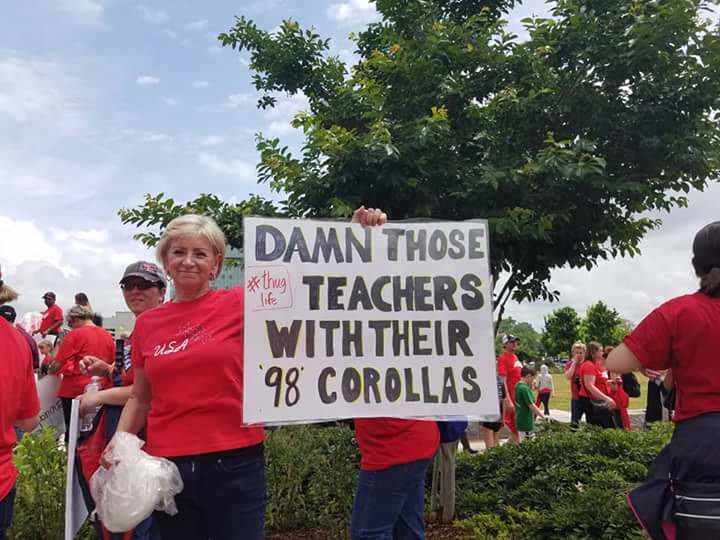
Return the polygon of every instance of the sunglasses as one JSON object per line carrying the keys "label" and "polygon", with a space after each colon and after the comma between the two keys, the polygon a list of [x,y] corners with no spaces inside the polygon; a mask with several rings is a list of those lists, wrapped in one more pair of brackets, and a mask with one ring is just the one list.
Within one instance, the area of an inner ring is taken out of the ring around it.
{"label": "sunglasses", "polygon": [[141,281],[137,282],[121,283],[120,285],[121,289],[125,291],[131,291],[135,289],[142,291],[144,291],[156,286],[156,284],[152,282],[146,281]]}

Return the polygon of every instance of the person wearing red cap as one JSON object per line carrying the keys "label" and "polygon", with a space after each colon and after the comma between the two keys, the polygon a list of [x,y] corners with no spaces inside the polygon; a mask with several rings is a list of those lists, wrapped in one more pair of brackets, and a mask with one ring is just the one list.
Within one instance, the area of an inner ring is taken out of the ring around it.
{"label": "person wearing red cap", "polygon": [[[40,407],[32,366],[30,350],[23,338],[4,318],[0,317],[0,401],[0,540],[4,540],[6,530],[11,525],[15,494],[15,483],[18,473],[12,462],[12,454],[16,439],[15,427],[25,431],[32,431],[40,421],[38,416]],[[0,273],[0,295],[4,294],[4,285]]]}
{"label": "person wearing red cap", "polygon": [[40,333],[43,339],[48,335],[58,336],[64,317],[62,309],[56,304],[56,296],[54,292],[46,292],[42,297],[47,308],[46,310],[42,312],[42,318],[40,328],[33,333]]}
{"label": "person wearing red cap", "polygon": [[505,401],[503,405],[504,415],[504,422],[510,431],[512,442],[519,443],[519,433],[516,426],[515,411],[515,386],[521,379],[522,364],[515,353],[519,339],[515,336],[507,334],[502,337],[503,352],[499,356],[497,360],[497,374],[500,378],[504,386]]}

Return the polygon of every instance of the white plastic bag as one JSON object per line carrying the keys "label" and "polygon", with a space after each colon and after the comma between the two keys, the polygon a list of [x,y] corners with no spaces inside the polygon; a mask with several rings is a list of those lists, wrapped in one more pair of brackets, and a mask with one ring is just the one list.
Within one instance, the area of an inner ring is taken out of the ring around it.
{"label": "white plastic bag", "polygon": [[141,450],[144,442],[136,436],[125,432],[117,432],[104,452],[104,459],[112,465],[107,469],[100,467],[93,475],[90,482],[90,490],[96,505],[96,512],[105,527],[112,532],[124,532],[132,529],[157,510],[173,515],[177,513],[174,496],[183,490],[183,483],[177,466],[169,460],[151,456]]}

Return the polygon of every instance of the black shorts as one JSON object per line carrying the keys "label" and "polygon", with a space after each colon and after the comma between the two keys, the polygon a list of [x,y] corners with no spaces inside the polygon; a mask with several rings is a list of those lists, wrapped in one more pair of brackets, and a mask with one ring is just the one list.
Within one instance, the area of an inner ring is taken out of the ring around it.
{"label": "black shorts", "polygon": [[500,431],[504,425],[502,420],[504,411],[503,403],[501,400],[499,405],[500,413],[500,421],[494,422],[482,422],[481,425],[486,428],[496,433]]}

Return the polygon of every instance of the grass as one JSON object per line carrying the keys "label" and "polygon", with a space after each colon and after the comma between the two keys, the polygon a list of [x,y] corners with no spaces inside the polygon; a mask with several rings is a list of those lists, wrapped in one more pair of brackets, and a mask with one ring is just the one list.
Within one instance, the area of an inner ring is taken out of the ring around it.
{"label": "grass", "polygon": [[[552,374],[555,390],[553,395],[550,400],[550,408],[568,411],[570,410],[570,398],[571,394],[570,383],[563,374],[556,374]],[[641,394],[639,398],[630,398],[629,409],[644,409],[646,405],[647,383],[648,379],[640,373],[636,373],[641,387]]]}

